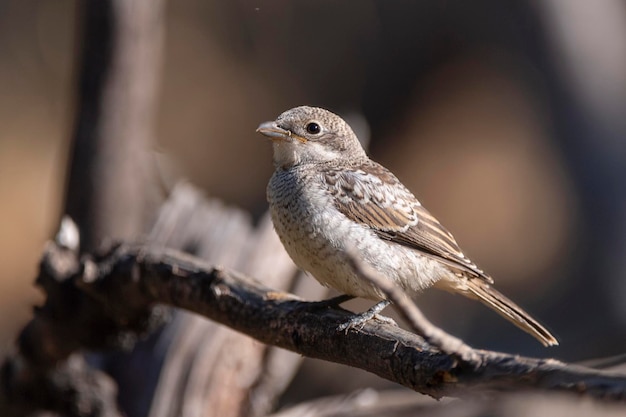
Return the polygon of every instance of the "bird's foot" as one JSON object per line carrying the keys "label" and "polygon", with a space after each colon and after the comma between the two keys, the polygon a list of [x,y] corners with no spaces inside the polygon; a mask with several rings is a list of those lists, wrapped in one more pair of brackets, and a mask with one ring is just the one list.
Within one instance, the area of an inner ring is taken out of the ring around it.
{"label": "bird's foot", "polygon": [[348,321],[338,326],[338,331],[344,331],[347,333],[350,329],[359,327],[359,329],[363,327],[367,321],[371,320],[372,318],[376,317],[382,321],[387,323],[397,325],[393,319],[379,315],[380,312],[390,304],[390,301],[384,300],[379,302],[375,305],[366,311],[360,314],[355,315]]}

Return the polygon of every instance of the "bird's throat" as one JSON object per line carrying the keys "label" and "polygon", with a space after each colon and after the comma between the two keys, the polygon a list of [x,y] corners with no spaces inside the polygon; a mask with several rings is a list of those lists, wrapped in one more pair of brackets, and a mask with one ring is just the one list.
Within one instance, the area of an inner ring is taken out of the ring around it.
{"label": "bird's throat", "polygon": [[275,167],[284,169],[292,167],[300,163],[300,157],[295,145],[291,143],[284,141],[279,142],[273,142],[273,160]]}

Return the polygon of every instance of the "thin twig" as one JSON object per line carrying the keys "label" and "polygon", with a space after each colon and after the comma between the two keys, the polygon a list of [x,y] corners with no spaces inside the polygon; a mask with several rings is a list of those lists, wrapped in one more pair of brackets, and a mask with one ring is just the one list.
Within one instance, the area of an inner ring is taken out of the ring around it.
{"label": "thin twig", "polygon": [[412,328],[415,331],[423,337],[429,343],[439,348],[444,352],[450,355],[456,356],[466,362],[475,364],[477,368],[480,367],[481,356],[472,348],[461,340],[445,332],[431,323],[406,294],[403,290],[366,263],[361,261],[356,251],[350,249],[349,254],[349,261],[352,267],[359,277],[370,282],[379,288],[393,304],[396,309]]}

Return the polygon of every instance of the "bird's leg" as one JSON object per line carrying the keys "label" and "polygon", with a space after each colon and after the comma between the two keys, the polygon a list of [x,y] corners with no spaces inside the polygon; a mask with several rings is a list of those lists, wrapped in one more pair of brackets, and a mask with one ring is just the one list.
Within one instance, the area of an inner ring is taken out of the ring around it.
{"label": "bird's leg", "polygon": [[[364,325],[368,321],[378,314],[391,303],[389,300],[384,300],[379,302],[372,307],[366,311],[360,314],[355,315],[348,321],[340,325],[338,328],[339,331],[348,331],[349,329]],[[383,321],[390,321],[396,324],[393,320],[388,318],[384,318]]]}

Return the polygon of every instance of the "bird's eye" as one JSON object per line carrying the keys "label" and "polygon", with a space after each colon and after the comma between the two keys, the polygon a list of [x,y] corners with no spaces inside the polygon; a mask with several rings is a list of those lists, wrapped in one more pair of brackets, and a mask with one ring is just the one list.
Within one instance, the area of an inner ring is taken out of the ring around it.
{"label": "bird's eye", "polygon": [[313,134],[318,134],[321,132],[321,128],[319,124],[314,122],[311,122],[307,124],[305,128],[308,133]]}

